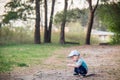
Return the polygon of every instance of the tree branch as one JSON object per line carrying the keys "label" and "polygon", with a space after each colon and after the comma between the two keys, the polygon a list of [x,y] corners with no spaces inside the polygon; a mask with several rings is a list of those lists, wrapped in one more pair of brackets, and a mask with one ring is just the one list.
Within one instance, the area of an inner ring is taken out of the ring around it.
{"label": "tree branch", "polygon": [[97,0],[97,2],[93,10],[94,13],[97,8],[99,3],[99,0]]}

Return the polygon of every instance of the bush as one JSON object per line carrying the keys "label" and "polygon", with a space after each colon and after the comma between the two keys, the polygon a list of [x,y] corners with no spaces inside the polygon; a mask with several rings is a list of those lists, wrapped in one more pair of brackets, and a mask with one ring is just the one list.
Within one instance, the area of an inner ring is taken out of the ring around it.
{"label": "bush", "polygon": [[[79,22],[69,22],[71,23],[67,23],[66,26],[68,29],[68,31],[65,30],[65,41],[68,42],[76,43],[80,43],[80,45],[86,44],[85,43],[86,35],[84,29]],[[58,44],[60,34],[59,33],[61,32],[53,32],[52,35],[52,40],[53,42],[57,42]],[[98,44],[99,42],[98,38],[91,36],[91,44]]]}
{"label": "bush", "polygon": [[19,27],[1,27],[0,30],[0,44],[8,44],[21,43],[33,43],[33,30],[32,32],[29,28]]}
{"label": "bush", "polygon": [[100,6],[99,11],[98,10],[99,15],[98,15],[100,18],[103,24],[107,26],[109,30],[115,34],[112,39],[111,42],[113,44],[120,44],[120,19],[119,21],[120,14],[119,16],[120,10],[120,2],[116,3],[114,3],[108,4],[104,5],[106,4]]}
{"label": "bush", "polygon": [[[27,27],[3,27],[1,28],[0,29],[0,45],[3,44],[23,44],[30,43],[34,43],[34,31]],[[69,26],[69,31],[67,32],[65,32],[65,41],[70,42],[76,42],[82,44],[86,43],[85,42],[85,36],[86,36],[83,29],[80,25],[80,24],[73,22],[75,23],[70,23],[66,26]],[[57,32],[52,31],[52,38],[51,38],[53,43],[59,43],[60,34],[59,34],[60,32],[59,31]],[[98,40],[97,39],[92,37],[91,39],[91,43],[94,44],[98,43]],[[41,31],[41,41],[43,41],[44,36],[44,32]]]}
{"label": "bush", "polygon": [[119,34],[116,34],[112,37],[111,44],[120,44],[120,35]]}

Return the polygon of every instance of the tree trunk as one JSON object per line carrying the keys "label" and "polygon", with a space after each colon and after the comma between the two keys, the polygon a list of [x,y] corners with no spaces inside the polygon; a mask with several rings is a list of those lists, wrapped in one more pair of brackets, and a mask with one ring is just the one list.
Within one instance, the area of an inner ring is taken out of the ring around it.
{"label": "tree trunk", "polygon": [[65,30],[64,32],[66,21],[66,16],[68,3],[67,1],[69,0],[65,0],[65,4],[64,9],[63,19],[61,25],[60,40],[60,43],[63,44],[65,43]]}
{"label": "tree trunk", "polygon": [[44,28],[45,26],[44,31],[44,43],[47,43],[48,41],[48,34],[49,30],[48,32],[47,21],[48,21],[47,18],[47,9],[48,11],[47,6],[47,0],[44,0],[44,6],[45,14],[44,12],[45,16],[45,21],[44,25],[45,23]]}
{"label": "tree trunk", "polygon": [[53,20],[54,8],[55,4],[55,0],[52,0],[52,3],[51,12],[49,24],[49,32],[48,36],[49,34],[48,38],[48,42],[51,43],[51,33]]}
{"label": "tree trunk", "polygon": [[92,28],[94,21],[94,14],[98,6],[99,0],[97,0],[97,2],[95,6],[93,8],[92,4],[92,0],[87,0],[87,1],[89,5],[90,15],[89,16],[88,27],[86,37],[86,43],[84,44],[90,45],[90,41]]}
{"label": "tree trunk", "polygon": [[35,6],[36,12],[36,16],[35,27],[34,40],[35,45],[36,44],[40,44],[41,43],[40,39],[41,41],[40,34],[40,0],[37,0],[35,1],[36,7]]}
{"label": "tree trunk", "polygon": [[90,40],[92,27],[94,22],[94,12],[90,12],[89,19],[87,32],[86,37],[86,44],[89,45],[90,45]]}
{"label": "tree trunk", "polygon": [[60,44],[64,44],[65,42],[65,35],[64,28],[64,24],[65,23],[61,24],[61,28],[60,37]]}

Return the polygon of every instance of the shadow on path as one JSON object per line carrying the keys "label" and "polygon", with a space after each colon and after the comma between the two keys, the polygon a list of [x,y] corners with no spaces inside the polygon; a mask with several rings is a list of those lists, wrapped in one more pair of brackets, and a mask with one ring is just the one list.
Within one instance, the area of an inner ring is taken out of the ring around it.
{"label": "shadow on path", "polygon": [[92,77],[98,75],[96,74],[89,74],[84,77]]}

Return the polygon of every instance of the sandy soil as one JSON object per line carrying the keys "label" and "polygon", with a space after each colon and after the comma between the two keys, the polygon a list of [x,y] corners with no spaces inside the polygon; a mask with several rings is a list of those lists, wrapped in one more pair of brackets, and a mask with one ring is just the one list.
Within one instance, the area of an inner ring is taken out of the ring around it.
{"label": "sandy soil", "polygon": [[[36,65],[36,66],[19,69],[18,68],[13,70],[13,71],[6,75],[2,74],[1,73],[0,80],[120,80],[120,46],[101,46],[93,45],[91,46],[78,46],[67,48],[60,50],[54,52],[54,55],[47,59],[41,64],[43,65]],[[78,76],[73,76],[73,68],[69,67],[66,66],[67,63],[71,61],[65,57],[69,54],[71,50],[73,50],[75,49],[79,51],[80,51],[81,55],[86,61],[88,65],[89,69],[88,73],[86,77]]]}

